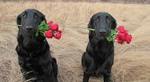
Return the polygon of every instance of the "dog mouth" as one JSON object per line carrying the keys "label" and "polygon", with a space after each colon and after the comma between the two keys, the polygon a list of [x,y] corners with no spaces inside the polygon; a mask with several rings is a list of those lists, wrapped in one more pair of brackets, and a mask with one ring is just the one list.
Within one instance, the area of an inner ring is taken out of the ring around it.
{"label": "dog mouth", "polygon": [[102,40],[106,39],[108,34],[104,32],[101,32],[96,35],[97,39],[98,40]]}
{"label": "dog mouth", "polygon": [[36,29],[31,29],[29,30],[25,28],[23,28],[22,30],[21,28],[21,32],[23,36],[23,37],[28,38],[32,38],[30,39],[34,38],[35,35],[37,31]]}
{"label": "dog mouth", "polygon": [[106,36],[101,36],[97,39],[101,40],[105,40],[106,38]]}

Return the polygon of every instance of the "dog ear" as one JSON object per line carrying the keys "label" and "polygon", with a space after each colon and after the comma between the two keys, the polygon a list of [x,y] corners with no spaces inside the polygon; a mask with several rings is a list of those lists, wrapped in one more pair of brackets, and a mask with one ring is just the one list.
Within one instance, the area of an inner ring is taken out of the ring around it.
{"label": "dog ear", "polygon": [[47,21],[45,17],[45,14],[42,18],[42,20],[46,22],[47,24]]}
{"label": "dog ear", "polygon": [[89,33],[89,40],[93,40],[91,39],[95,36],[95,32],[91,31]]}
{"label": "dog ear", "polygon": [[21,15],[18,15],[16,20],[18,21],[16,21],[17,23],[19,29],[21,27],[18,25],[21,25],[21,20],[22,14],[20,14]]}
{"label": "dog ear", "polygon": [[42,15],[41,16],[42,21],[45,21],[47,24],[47,19],[46,21],[45,14],[44,16],[41,12]]}
{"label": "dog ear", "polygon": [[111,28],[114,29],[118,26],[117,25],[116,21],[112,16],[112,21]]}
{"label": "dog ear", "polygon": [[[88,25],[88,29],[95,29],[93,27],[93,15],[90,20]],[[92,31],[89,30],[89,40],[90,40],[94,37],[95,33],[96,32]]]}
{"label": "dog ear", "polygon": [[35,10],[35,11],[38,15],[38,17],[39,15],[42,20],[43,21],[47,22],[47,21],[44,14],[39,11]]}
{"label": "dog ear", "polygon": [[93,27],[92,28],[93,19],[91,18],[88,25],[89,26],[87,27],[92,29]]}

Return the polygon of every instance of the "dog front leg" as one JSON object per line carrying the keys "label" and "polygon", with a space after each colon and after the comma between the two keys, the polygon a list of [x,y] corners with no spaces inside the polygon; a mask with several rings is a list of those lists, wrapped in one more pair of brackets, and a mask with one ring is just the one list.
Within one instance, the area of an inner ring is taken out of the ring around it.
{"label": "dog front leg", "polygon": [[21,71],[24,77],[24,80],[28,81],[33,82],[36,80],[37,80],[37,76],[35,75],[37,75],[35,71],[33,71],[29,63],[24,62],[26,61],[20,60],[19,59],[19,63],[21,70]]}
{"label": "dog front leg", "polygon": [[54,76],[55,78],[55,82],[58,82],[57,76],[58,74],[58,69],[57,62],[55,58],[52,58],[53,64],[52,62]]}
{"label": "dog front leg", "polygon": [[90,74],[86,72],[84,72],[83,78],[83,82],[89,82]]}
{"label": "dog front leg", "polygon": [[56,75],[55,77],[55,72],[53,72],[57,69],[53,69],[56,67],[53,67],[52,63],[54,62],[50,62],[50,61],[46,63],[41,66],[42,68],[43,74],[44,72],[43,78],[44,82],[58,82]]}
{"label": "dog front leg", "polygon": [[95,69],[96,65],[95,67],[94,59],[88,54],[84,54],[85,56],[84,55],[85,59],[85,63],[86,67],[85,73],[86,72],[90,74],[94,73]]}
{"label": "dog front leg", "polygon": [[99,67],[97,71],[100,72],[104,73],[107,72],[107,69],[111,68],[113,64],[114,60],[114,55],[113,54],[109,56],[100,67]]}
{"label": "dog front leg", "polygon": [[111,74],[111,70],[113,63],[114,59],[114,55],[113,54],[107,58],[100,68],[98,68],[98,72],[103,74],[104,78],[104,82],[112,82]]}
{"label": "dog front leg", "polygon": [[93,72],[94,74],[95,69],[95,65],[94,61],[92,57],[90,57],[90,55],[86,53],[84,53],[82,58],[83,66],[85,66],[84,74],[83,78],[83,82],[88,82],[90,77],[92,74]]}

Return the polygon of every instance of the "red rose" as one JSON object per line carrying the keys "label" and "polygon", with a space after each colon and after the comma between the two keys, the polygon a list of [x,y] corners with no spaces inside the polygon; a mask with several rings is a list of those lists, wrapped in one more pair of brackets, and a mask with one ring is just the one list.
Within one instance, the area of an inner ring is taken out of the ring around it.
{"label": "red rose", "polygon": [[53,23],[53,21],[49,21],[48,24],[48,25],[50,28]]}
{"label": "red rose", "polygon": [[53,21],[50,21],[47,23],[49,27],[49,30],[45,32],[45,37],[48,38],[53,38],[53,37],[57,39],[60,39],[62,35],[62,33],[59,29],[59,25],[58,24],[54,24]]}
{"label": "red rose", "polygon": [[49,30],[45,32],[45,36],[48,38],[52,38],[53,36],[52,30]]}
{"label": "red rose", "polygon": [[60,39],[62,35],[61,33],[63,33],[61,31],[57,31],[54,33],[54,37],[57,39]]}
{"label": "red rose", "polygon": [[50,28],[50,29],[54,31],[58,31],[59,26],[57,25],[59,24],[52,24]]}
{"label": "red rose", "polygon": [[118,38],[116,38],[117,43],[122,44],[124,43],[124,41]]}
{"label": "red rose", "polygon": [[119,26],[117,29],[117,34],[115,38],[116,42],[120,44],[123,44],[125,42],[129,44],[130,43],[132,39],[132,35],[129,34],[127,30],[126,30],[124,26]]}
{"label": "red rose", "polygon": [[124,26],[120,26],[117,28],[118,32],[124,33],[128,32],[126,31]]}
{"label": "red rose", "polygon": [[116,41],[120,44],[123,44],[124,42],[123,38],[124,40],[124,36],[119,34],[117,34],[116,39],[115,37]]}
{"label": "red rose", "polygon": [[127,35],[126,37],[126,41],[129,45],[130,41],[131,43],[132,37],[131,35]]}
{"label": "red rose", "polygon": [[124,40],[122,41],[126,40],[126,34],[124,33],[118,33],[117,37],[121,40]]}

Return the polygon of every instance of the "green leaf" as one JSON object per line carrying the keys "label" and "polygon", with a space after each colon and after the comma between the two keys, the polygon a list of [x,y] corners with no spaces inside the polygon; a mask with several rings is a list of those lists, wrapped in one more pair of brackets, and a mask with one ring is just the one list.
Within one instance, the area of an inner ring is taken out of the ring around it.
{"label": "green leaf", "polygon": [[48,30],[49,28],[48,24],[44,21],[42,21],[38,27],[38,29],[35,35],[36,37],[40,35],[43,36],[44,36],[44,32]]}
{"label": "green leaf", "polygon": [[38,37],[39,33],[40,32],[36,32],[35,36]]}
{"label": "green leaf", "polygon": [[42,32],[44,32],[48,30],[49,28],[47,23],[44,22],[46,21],[42,21],[40,25],[38,26],[38,30]]}
{"label": "green leaf", "polygon": [[115,37],[117,33],[118,32],[114,29],[112,29],[110,34],[107,36],[107,40],[110,42],[114,41]]}

